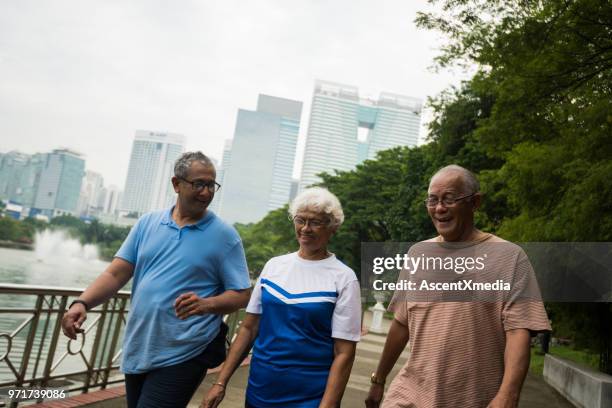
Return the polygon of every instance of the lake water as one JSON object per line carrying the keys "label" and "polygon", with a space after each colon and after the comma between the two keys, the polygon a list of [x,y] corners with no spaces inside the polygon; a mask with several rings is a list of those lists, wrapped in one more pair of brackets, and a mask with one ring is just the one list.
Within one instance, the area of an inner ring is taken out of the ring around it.
{"label": "lake water", "polygon": [[[35,251],[0,248],[0,283],[6,283],[80,289],[84,289],[107,267],[108,263],[97,259],[97,247],[90,245],[82,245],[59,231],[37,234]],[[6,336],[13,333],[32,313],[0,313],[0,356],[4,355],[8,345]],[[23,354],[26,335],[29,330],[27,326],[14,336],[9,359],[18,371]],[[0,294],[0,308],[17,307],[34,308],[36,296],[24,296]],[[58,367],[55,373],[82,369],[85,367],[80,355],[67,357]],[[41,349],[43,357],[49,344],[49,335],[52,330],[55,319],[46,319],[50,322],[46,343],[40,348],[40,340],[44,318],[42,317],[37,331],[38,335],[33,347],[32,356]],[[14,380],[14,375],[5,359],[0,362],[0,382]],[[54,361],[66,350],[68,339],[61,335]],[[89,334],[86,346],[83,350],[87,356],[88,346],[93,337]],[[34,363],[29,363],[28,375],[31,375],[30,368],[34,369]],[[39,376],[43,367],[38,367]],[[90,315],[88,320],[95,319]]]}
{"label": "lake water", "polygon": [[42,257],[35,251],[0,248],[0,283],[7,283],[76,288],[86,288],[105,268],[109,263],[95,259],[89,259],[76,256],[69,256],[62,252],[49,253]]}

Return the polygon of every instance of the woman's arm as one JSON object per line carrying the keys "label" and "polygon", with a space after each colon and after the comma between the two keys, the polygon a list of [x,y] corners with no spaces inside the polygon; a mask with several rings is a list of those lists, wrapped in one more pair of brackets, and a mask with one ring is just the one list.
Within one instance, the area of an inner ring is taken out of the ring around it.
{"label": "woman's arm", "polygon": [[247,313],[245,318],[240,327],[236,338],[230,347],[229,352],[216,381],[210,389],[201,405],[202,408],[214,408],[218,406],[223,399],[225,394],[225,388],[231,377],[240,364],[247,356],[258,334],[260,315],[256,314]]}
{"label": "woman's arm", "polygon": [[340,339],[334,339],[334,359],[329,374],[324,394],[319,408],[326,408],[339,407],[345,389],[348,381],[355,356],[356,342]]}

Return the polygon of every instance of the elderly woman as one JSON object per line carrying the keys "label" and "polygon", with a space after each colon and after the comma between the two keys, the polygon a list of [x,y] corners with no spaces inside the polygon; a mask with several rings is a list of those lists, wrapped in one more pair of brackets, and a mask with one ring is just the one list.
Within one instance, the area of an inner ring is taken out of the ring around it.
{"label": "elderly woman", "polygon": [[360,337],[361,310],[359,285],[355,273],[327,250],[328,242],[343,221],[344,217],[338,198],[326,189],[316,187],[305,190],[297,196],[290,206],[290,213],[299,247],[297,252],[273,258],[267,262],[257,282],[247,308],[247,313],[216,382],[209,391],[202,405],[207,408],[217,407],[224,397],[226,384],[254,343],[246,396],[246,407],[260,408],[277,407],[339,407],[354,359],[356,344]]}

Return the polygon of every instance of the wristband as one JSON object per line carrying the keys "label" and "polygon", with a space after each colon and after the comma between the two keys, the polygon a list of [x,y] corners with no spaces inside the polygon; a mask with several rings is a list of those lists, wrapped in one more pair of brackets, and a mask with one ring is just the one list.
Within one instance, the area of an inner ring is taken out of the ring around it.
{"label": "wristband", "polygon": [[223,388],[224,390],[226,387],[226,385],[220,382],[217,382],[212,385],[217,385]]}
{"label": "wristband", "polygon": [[74,305],[78,303],[83,305],[85,307],[86,311],[89,311],[89,305],[84,301],[80,299],[77,299],[70,303],[69,307],[68,305],[68,310]]}

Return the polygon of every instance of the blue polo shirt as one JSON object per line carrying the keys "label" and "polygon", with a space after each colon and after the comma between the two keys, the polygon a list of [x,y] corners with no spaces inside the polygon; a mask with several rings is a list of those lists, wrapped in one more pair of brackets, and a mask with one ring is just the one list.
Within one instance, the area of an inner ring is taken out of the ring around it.
{"label": "blue polo shirt", "polygon": [[137,374],[183,362],[199,355],[219,332],[221,315],[192,316],[184,320],[177,319],[173,305],[177,297],[185,292],[194,292],[201,297],[217,296],[227,290],[242,290],[250,287],[249,276],[241,240],[237,232],[210,211],[197,223],[180,228],[171,218],[172,209],[148,213],[139,219],[115,256],[134,264],[131,303],[125,333],[121,368],[125,374]]}

